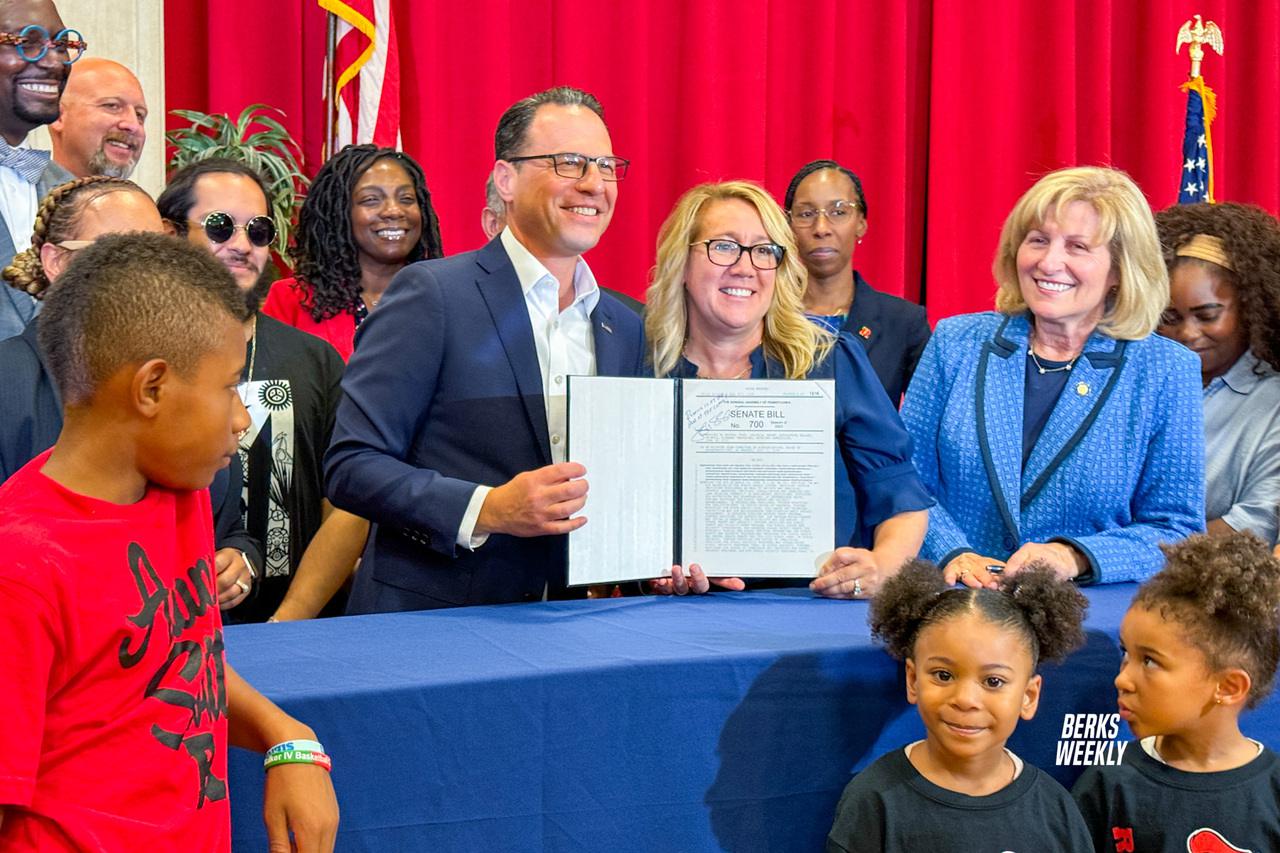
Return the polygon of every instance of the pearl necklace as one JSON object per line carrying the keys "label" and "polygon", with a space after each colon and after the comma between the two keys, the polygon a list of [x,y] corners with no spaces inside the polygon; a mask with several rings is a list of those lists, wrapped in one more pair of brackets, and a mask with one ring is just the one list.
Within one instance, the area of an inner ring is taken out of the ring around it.
{"label": "pearl necklace", "polygon": [[1047,368],[1042,365],[1034,350],[1034,334],[1033,332],[1028,343],[1028,353],[1040,375],[1049,373],[1064,372],[1070,371],[1082,353],[1078,353],[1074,356],[1066,363],[1057,367]]}
{"label": "pearl necklace", "polygon": [[1061,365],[1057,367],[1047,368],[1042,365],[1032,347],[1029,347],[1029,353],[1031,358],[1037,369],[1039,374],[1043,375],[1047,373],[1052,373],[1070,371],[1079,357],[1078,354],[1065,364]]}

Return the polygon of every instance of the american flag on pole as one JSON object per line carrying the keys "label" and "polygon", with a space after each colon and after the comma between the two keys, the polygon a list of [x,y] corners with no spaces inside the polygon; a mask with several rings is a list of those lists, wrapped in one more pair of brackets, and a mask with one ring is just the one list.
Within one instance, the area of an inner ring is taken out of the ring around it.
{"label": "american flag on pole", "polygon": [[1216,97],[1201,75],[1201,66],[1205,56],[1205,46],[1221,55],[1225,52],[1222,30],[1212,21],[1204,21],[1201,15],[1196,14],[1179,28],[1175,44],[1175,53],[1179,53],[1183,44],[1190,45],[1188,56],[1191,62],[1189,79],[1179,87],[1187,94],[1187,103],[1182,155],[1183,160],[1178,195],[1178,203],[1214,202],[1213,153],[1210,128],[1216,114]]}
{"label": "american flag on pole", "polygon": [[1205,84],[1202,77],[1197,77],[1181,86],[1187,94],[1185,127],[1182,151],[1183,163],[1178,203],[1213,202],[1212,153],[1210,127],[1215,111],[1215,95]]}
{"label": "american flag on pole", "polygon": [[329,70],[337,103],[334,146],[330,154],[351,143],[367,143],[398,148],[400,141],[400,69],[397,39],[389,0],[318,0],[320,6],[337,18],[336,46]]}

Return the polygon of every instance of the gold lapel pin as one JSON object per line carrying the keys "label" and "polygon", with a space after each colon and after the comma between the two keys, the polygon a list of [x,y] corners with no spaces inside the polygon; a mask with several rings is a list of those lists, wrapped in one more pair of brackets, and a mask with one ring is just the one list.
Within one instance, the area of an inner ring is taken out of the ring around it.
{"label": "gold lapel pin", "polygon": [[1089,394],[1090,388],[1088,384],[1084,382],[1079,382],[1076,387],[1077,394],[1081,396],[1085,396]]}

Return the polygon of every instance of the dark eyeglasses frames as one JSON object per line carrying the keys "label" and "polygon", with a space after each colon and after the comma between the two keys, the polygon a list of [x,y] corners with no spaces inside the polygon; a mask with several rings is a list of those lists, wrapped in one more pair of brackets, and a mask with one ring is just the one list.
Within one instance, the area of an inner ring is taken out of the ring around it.
{"label": "dark eyeglasses frames", "polygon": [[276,227],[272,219],[266,216],[255,216],[243,225],[237,225],[231,215],[221,211],[214,211],[207,214],[202,221],[188,220],[189,224],[198,225],[202,227],[206,236],[212,243],[221,244],[232,239],[236,231],[244,230],[250,243],[257,247],[265,247],[270,245],[276,237]]}
{"label": "dark eyeglasses frames", "polygon": [[746,252],[753,267],[759,270],[772,270],[777,269],[785,255],[785,247],[775,243],[763,243],[750,246],[746,246],[731,240],[720,238],[693,242],[690,246],[704,245],[709,260],[714,264],[723,267],[730,267],[737,263],[742,254]]}
{"label": "dark eyeglasses frames", "polygon": [[558,176],[580,181],[586,175],[590,164],[595,163],[602,177],[606,181],[619,181],[625,177],[630,164],[629,160],[611,156],[590,157],[576,153],[559,153],[555,154],[531,155],[507,158],[507,162],[513,163],[532,160],[547,159],[552,160],[555,172]]}
{"label": "dark eyeglasses frames", "polygon": [[73,29],[65,28],[51,38],[49,31],[39,25],[32,24],[24,27],[17,33],[0,32],[0,44],[13,46],[24,60],[30,63],[38,62],[52,49],[56,55],[65,57],[60,60],[65,64],[71,64],[78,60],[88,46],[79,32]]}

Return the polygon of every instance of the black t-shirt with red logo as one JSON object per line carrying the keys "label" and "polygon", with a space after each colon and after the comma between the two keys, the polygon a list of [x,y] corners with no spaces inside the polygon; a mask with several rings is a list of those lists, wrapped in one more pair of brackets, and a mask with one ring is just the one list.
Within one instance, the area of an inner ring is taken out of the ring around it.
{"label": "black t-shirt with red logo", "polygon": [[1249,764],[1231,770],[1207,773],[1189,772],[1170,767],[1136,744],[1125,751],[1120,765],[1088,768],[1072,789],[1099,853],[1269,853],[1280,850],[1280,762],[1273,751],[1264,748]]}

